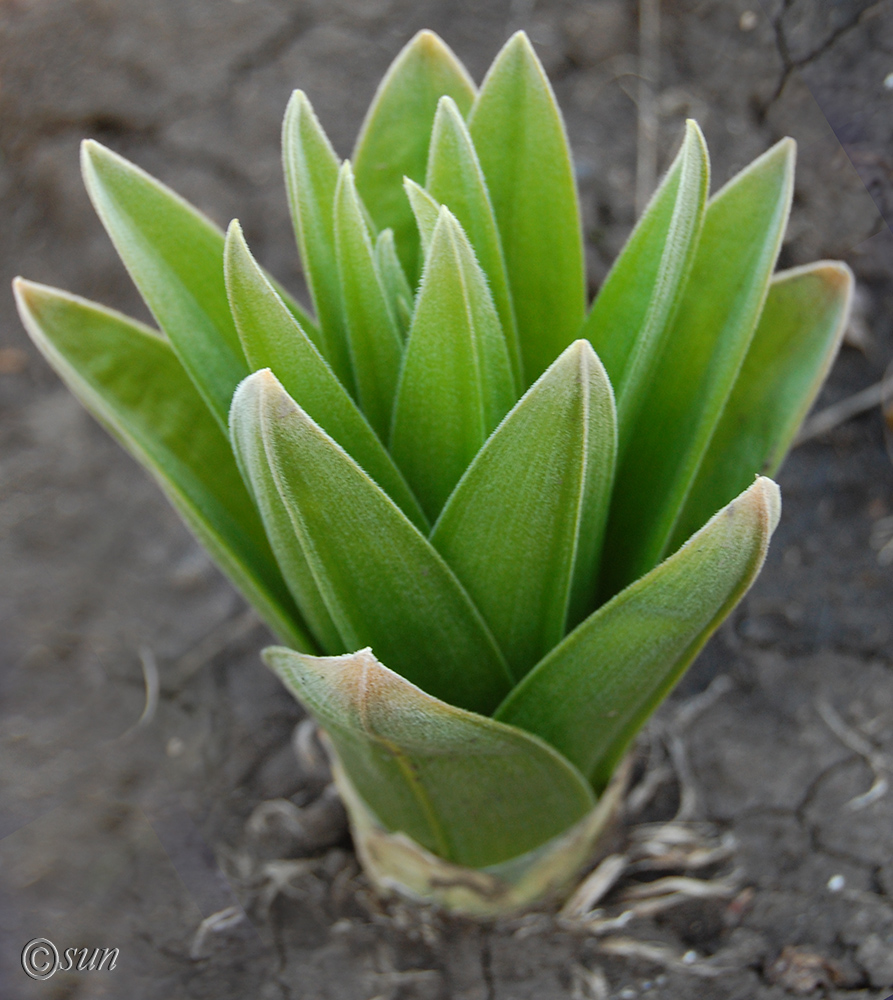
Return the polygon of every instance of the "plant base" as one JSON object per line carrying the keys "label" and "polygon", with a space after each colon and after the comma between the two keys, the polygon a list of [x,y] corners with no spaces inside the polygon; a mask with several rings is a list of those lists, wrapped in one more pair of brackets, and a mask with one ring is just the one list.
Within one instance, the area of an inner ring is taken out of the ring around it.
{"label": "plant base", "polygon": [[398,896],[420,903],[436,906],[457,915],[484,919],[506,916],[539,905],[559,901],[568,895],[583,867],[597,855],[599,843],[617,817],[629,777],[630,758],[621,764],[593,810],[565,833],[532,851],[497,865],[476,869],[448,862],[433,854],[406,835],[385,830],[358,793],[329,745],[334,780],[347,811],[358,856],[366,874],[379,894],[385,897]]}

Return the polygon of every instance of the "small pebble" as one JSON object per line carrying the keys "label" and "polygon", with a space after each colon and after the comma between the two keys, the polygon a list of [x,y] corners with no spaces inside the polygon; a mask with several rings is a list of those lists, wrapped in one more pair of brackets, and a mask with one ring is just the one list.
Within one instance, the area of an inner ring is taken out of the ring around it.
{"label": "small pebble", "polygon": [[689,965],[694,964],[698,958],[697,953],[693,950],[689,950],[683,954],[681,959],[682,963]]}
{"label": "small pebble", "polygon": [[827,885],[828,890],[835,893],[840,892],[845,887],[846,881],[844,876],[840,874],[836,874],[829,879]]}
{"label": "small pebble", "polygon": [[181,755],[186,747],[183,740],[178,737],[174,736],[167,741],[166,748],[166,753],[168,757],[175,758]]}
{"label": "small pebble", "polygon": [[893,90],[893,72],[890,72],[885,78],[883,82],[885,88],[889,90]]}
{"label": "small pebble", "polygon": [[741,15],[739,21],[739,29],[744,32],[749,32],[755,29],[758,23],[757,14],[751,10],[745,10]]}

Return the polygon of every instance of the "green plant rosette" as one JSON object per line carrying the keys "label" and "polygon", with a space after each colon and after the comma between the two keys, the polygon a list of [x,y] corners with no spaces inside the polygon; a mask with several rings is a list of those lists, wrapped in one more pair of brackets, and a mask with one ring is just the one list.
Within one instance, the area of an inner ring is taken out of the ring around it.
{"label": "green plant rosette", "polygon": [[341,162],[301,90],[289,101],[282,133],[285,185],[313,313],[297,303],[254,259],[237,220],[224,232],[163,184],[93,140],[83,143],[82,171],[92,201],[159,329],[70,294],[17,278],[17,307],[33,340],[72,391],[148,470],[219,565],[285,645],[265,650],[265,660],[326,730],[361,859],[375,886],[478,916],[510,912],[558,896],[593,853],[623,791],[623,761],[636,734],[758,575],[781,508],[773,476],[831,364],[846,322],[853,277],[842,263],[825,261],[775,272],[793,191],[794,142],[783,139],[710,196],[709,157],[699,126],[688,121],[677,154],[593,302],[587,303],[583,240],[574,174],[563,122],[544,71],[523,32],[507,41],[479,88],[440,38],[422,31],[401,51],[373,99],[351,160]]}

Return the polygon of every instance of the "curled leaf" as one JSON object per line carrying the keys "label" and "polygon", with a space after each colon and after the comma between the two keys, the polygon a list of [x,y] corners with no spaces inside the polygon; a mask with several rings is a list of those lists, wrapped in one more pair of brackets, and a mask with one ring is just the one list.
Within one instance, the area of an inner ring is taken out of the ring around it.
{"label": "curled leaf", "polygon": [[336,658],[309,657],[284,648],[269,648],[263,656],[295,696],[309,708],[325,727],[356,790],[384,825],[392,831],[401,831],[442,858],[476,868],[497,864],[528,852],[566,830],[591,810],[595,800],[585,781],[559,754],[536,737],[435,699],[382,664],[368,649]]}

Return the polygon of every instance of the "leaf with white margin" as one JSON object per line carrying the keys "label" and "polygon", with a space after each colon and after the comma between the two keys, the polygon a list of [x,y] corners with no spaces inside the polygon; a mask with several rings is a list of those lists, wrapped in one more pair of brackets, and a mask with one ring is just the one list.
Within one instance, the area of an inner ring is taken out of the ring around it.
{"label": "leaf with white margin", "polygon": [[609,597],[654,567],[669,551],[680,515],[747,353],[765,303],[789,213],[793,189],[795,142],[785,138],[739,173],[710,199],[692,270],[654,377],[648,382],[633,425],[619,431],[621,443],[603,562],[603,598]]}
{"label": "leaf with white margin", "polygon": [[412,214],[402,191],[403,176],[407,176],[420,183],[424,181],[430,139],[437,103],[443,94],[451,95],[463,113],[467,113],[475,96],[475,87],[465,68],[445,43],[432,31],[424,30],[417,33],[397,56],[380,84],[363,124],[352,157],[358,190],[378,229],[393,229],[398,254],[410,282],[416,282],[420,271],[419,242]]}
{"label": "leaf with white margin", "polygon": [[709,637],[753,583],[764,561],[768,544],[780,516],[780,493],[774,481],[759,477],[754,484],[719,512],[678,551],[587,618],[529,673],[496,711],[494,718],[540,736],[567,757],[598,789],[603,787],[635,734],[677,682]]}
{"label": "leaf with white margin", "polygon": [[775,274],[766,303],[746,357],[679,518],[670,549],[678,545],[743,488],[755,474],[774,475],[830,369],[846,327],[853,286],[853,275],[845,264],[825,260]]}
{"label": "leaf with white margin", "polygon": [[155,331],[119,313],[70,294],[17,278],[14,287],[19,313],[34,343],[75,396],[155,478],[174,507],[224,572],[281,639],[307,651],[317,649],[288,592],[252,500],[241,479],[229,443],[166,340]]}
{"label": "leaf with white margin", "polygon": [[525,382],[531,384],[578,335],[584,319],[586,291],[582,232],[575,180],[565,128],[551,86],[526,34],[517,31],[500,51],[484,80],[468,120],[469,131],[481,165],[499,229],[515,311]]}
{"label": "leaf with white margin", "polygon": [[228,232],[225,259],[225,272],[230,303],[245,353],[252,371],[270,367],[284,388],[326,432],[332,436],[389,495],[420,530],[428,531],[428,522],[393,460],[345,388],[288,310],[250,253],[238,223],[233,221]]}
{"label": "leaf with white margin", "polygon": [[516,324],[501,243],[483,173],[468,130],[456,104],[446,95],[439,102],[433,128],[424,189],[440,204],[446,205],[455,216],[465,231],[488,282],[503,329],[516,383],[520,386],[524,384]]}
{"label": "leaf with white margin", "polygon": [[353,785],[381,823],[393,832],[401,831],[432,852],[457,864],[479,868],[504,862],[532,850],[565,831],[590,812],[596,802],[591,790],[580,774],[546,743],[517,729],[450,705],[430,696],[382,664],[368,649],[332,659],[308,656],[274,646],[264,651],[264,659],[297,698],[311,711],[327,732]]}
{"label": "leaf with white margin", "polygon": [[282,152],[289,206],[304,273],[319,321],[320,335],[314,342],[348,391],[353,393],[355,387],[348,347],[344,313],[337,267],[334,221],[334,201],[340,166],[340,161],[303,91],[295,90],[285,112],[282,133]]}
{"label": "leaf with white margin", "polygon": [[[434,696],[484,714],[491,712],[512,686],[510,674],[486,624],[444,560],[364,470],[289,397],[268,369],[252,375],[241,384],[232,403],[233,436],[263,450],[255,465],[261,471],[265,462],[293,524],[296,543],[304,555],[334,622],[348,650],[369,645],[399,673]],[[260,423],[260,445],[254,432],[254,422]],[[267,472],[259,472],[260,486],[265,487]]]}
{"label": "leaf with white margin", "polygon": [[595,607],[598,562],[613,477],[616,435],[613,395],[606,373],[587,340],[579,340],[567,348],[515,406],[482,448],[450,497],[431,534],[431,542],[451,566],[488,623],[515,677],[520,680],[565,634]]}
{"label": "leaf with white margin", "polygon": [[375,252],[355,186],[349,161],[345,161],[341,169],[335,195],[335,223],[336,253],[349,349],[359,403],[369,422],[382,441],[388,441],[395,393],[401,365],[403,344],[395,316],[390,309],[376,263]]}
{"label": "leaf with white margin", "polygon": [[709,183],[709,159],[703,135],[695,122],[688,120],[683,142],[678,154],[601,287],[580,334],[589,338],[608,372],[617,400],[618,424],[621,429],[620,451],[624,448],[647,389],[665,347],[665,343],[691,271],[705,215]]}
{"label": "leaf with white margin", "polygon": [[[214,224],[181,197],[134,164],[90,139],[81,146],[81,169],[91,201],[127,269],[184,368],[225,433],[232,391],[248,369],[229,309],[223,276],[224,235]],[[277,291],[311,337],[317,332],[312,322],[278,285]]]}
{"label": "leaf with white margin", "polygon": [[406,348],[396,400],[390,450],[428,517],[435,519],[455,485],[484,442],[517,399],[505,338],[487,284],[462,228],[447,208],[442,206],[427,258]]}
{"label": "leaf with white margin", "polygon": [[375,243],[375,261],[388,302],[402,338],[405,340],[411,321],[414,304],[414,294],[397,256],[392,229],[385,229],[379,233]]}

